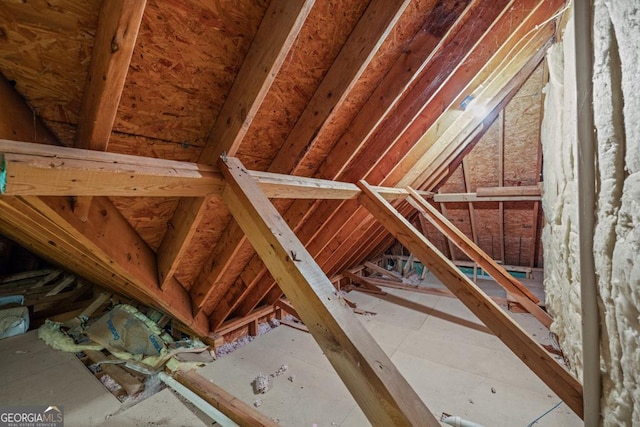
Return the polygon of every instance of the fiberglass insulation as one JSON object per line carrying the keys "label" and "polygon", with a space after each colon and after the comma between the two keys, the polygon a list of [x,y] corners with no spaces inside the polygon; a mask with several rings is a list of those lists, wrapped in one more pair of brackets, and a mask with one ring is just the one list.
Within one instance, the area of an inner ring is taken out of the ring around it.
{"label": "fiberglass insulation", "polygon": [[[640,3],[636,0],[597,0],[594,5],[594,120],[597,136],[597,199],[594,253],[600,301],[601,353],[603,385],[602,402],[603,425],[640,425],[640,148]],[[545,260],[545,283],[548,307],[555,317],[553,331],[557,333],[572,369],[579,379],[582,375],[580,276],[578,260],[576,154],[576,115],[573,23],[568,23],[562,43],[554,45],[548,55],[550,81],[548,85],[542,134],[544,161],[544,192],[543,201],[546,223],[543,233]]]}

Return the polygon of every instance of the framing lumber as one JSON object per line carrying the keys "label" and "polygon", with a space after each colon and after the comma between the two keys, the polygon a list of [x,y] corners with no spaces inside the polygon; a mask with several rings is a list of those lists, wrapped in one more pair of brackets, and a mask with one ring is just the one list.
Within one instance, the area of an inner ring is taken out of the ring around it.
{"label": "framing lumber", "polygon": [[[425,200],[416,193],[409,199],[409,203],[413,206],[441,232],[496,281],[509,294],[513,295],[517,302],[521,305],[547,328],[551,326],[553,318],[538,306],[539,300],[535,295],[510,274],[464,234]],[[413,189],[406,189],[411,193]]]}
{"label": "framing lumber", "polygon": [[90,67],[84,91],[76,134],[75,147],[94,150],[106,151],[129,67],[146,3],[146,0],[110,0],[102,3],[94,42]]}
{"label": "framing lumber", "polygon": [[[561,5],[559,0],[545,2],[541,1],[533,2],[526,6],[531,13],[525,20],[527,25],[520,26],[517,31],[510,30],[513,38],[519,33],[535,34],[532,40],[526,43],[520,51],[514,54],[512,48],[508,53],[512,61],[520,59],[524,62],[524,66],[517,73],[515,67],[509,67],[515,73],[496,96],[499,101],[490,116],[481,122],[480,130],[464,138],[460,138],[448,144],[443,144],[444,152],[439,155],[430,152],[423,158],[429,161],[436,157],[416,180],[413,185],[422,188],[432,189],[445,175],[449,164],[479,138],[488,127],[498,113],[517,91],[522,82],[530,75],[543,57],[545,51],[544,47],[550,43],[548,35],[553,33],[551,23],[539,28],[535,33],[535,25],[541,22],[546,22]],[[350,227],[353,231],[349,237],[340,236],[341,241],[353,242],[352,246],[348,244],[339,251],[332,251],[332,257],[346,256],[339,253],[353,254],[353,247],[361,247],[364,236],[379,235],[381,242],[386,234],[375,223],[359,217],[355,222],[361,227]],[[355,262],[360,262],[361,258],[349,261],[339,261],[335,263],[336,267],[326,267],[330,273],[335,269],[341,269]],[[382,183],[388,185],[396,181],[389,181],[399,174],[404,173],[401,168],[387,175],[387,180]],[[500,22],[506,21],[510,27],[514,24],[506,13]],[[471,129],[465,130],[460,130],[462,136]],[[354,222],[342,220],[344,224],[351,224]],[[499,57],[490,62],[500,61]],[[518,3],[518,8],[525,3]],[[372,249],[377,245],[371,245]]]}
{"label": "framing lumber", "polygon": [[[145,7],[147,0],[115,0],[102,2],[99,19],[93,46],[91,63],[83,95],[75,138],[75,147],[102,151],[106,151],[122,93]],[[75,202],[74,209],[81,219],[86,220],[92,197],[81,197]]]}
{"label": "framing lumber", "polygon": [[277,427],[278,425],[269,418],[208,380],[194,371],[177,371],[172,375],[175,379],[221,412],[241,427]]}
{"label": "framing lumber", "polygon": [[[156,275],[155,255],[146,243],[106,197],[95,197],[89,211],[88,220],[84,223],[74,214],[67,198],[55,197],[13,197],[1,196],[0,231],[46,258],[67,267],[95,283],[107,285],[118,292],[132,297],[172,315],[199,335],[207,335],[208,323],[204,316],[196,317],[192,315],[190,298],[182,286],[174,281],[164,290],[159,290]],[[6,126],[5,122],[12,121],[13,117],[5,115],[0,116],[0,131],[12,133],[0,133],[0,138],[11,137],[26,141],[57,144],[58,142],[24,101],[3,78],[0,90],[7,97],[0,97],[0,106],[8,111],[14,111],[17,117],[29,116],[31,120],[19,122],[25,127]],[[85,151],[101,155],[105,153]],[[43,149],[52,148],[42,144]],[[44,136],[37,133],[45,132]]]}
{"label": "framing lumber", "polygon": [[473,203],[492,202],[502,202],[527,201],[536,202],[540,200],[541,196],[480,196],[476,193],[436,193],[433,197],[434,202],[441,203],[454,203],[467,202],[471,204]]}
{"label": "framing lumber", "polygon": [[[505,117],[504,110],[501,110],[498,117],[499,123],[498,155],[498,177],[499,187],[503,187],[504,183],[504,143],[505,139],[504,135],[505,131]],[[505,238],[504,222],[505,218],[504,213],[504,202],[500,200],[498,212],[499,218],[499,227],[500,249],[500,258],[503,263],[506,263],[505,251],[506,247]]]}
{"label": "framing lumber", "polygon": [[219,165],[229,184],[222,195],[229,209],[252,243],[258,253],[296,308],[301,317],[333,366],[372,424],[381,426],[396,425],[418,425],[439,426],[437,421],[390,360],[349,308],[341,303],[334,287],[251,177],[236,158],[227,158],[225,163],[220,160]]}
{"label": "framing lumber", "polygon": [[364,180],[358,184],[364,193],[360,198],[361,202],[374,216],[384,226],[406,247],[420,259],[440,281],[444,284],[482,321],[552,390],[579,416],[583,417],[582,388],[579,382],[564,369],[552,356],[481,290],[457,269],[453,263],[444,257],[441,253],[386,201],[378,196]]}
{"label": "framing lumber", "polygon": [[[363,156],[363,152],[372,153],[367,147],[374,140],[373,136],[385,122],[395,116],[396,108],[411,108],[402,102],[409,92],[416,95],[423,94],[431,81],[422,77],[427,67],[441,71],[439,67],[445,65],[442,59],[449,43],[462,28],[469,17],[475,12],[491,7],[486,0],[473,0],[461,13],[461,17],[454,22],[448,21],[434,35],[429,28],[418,31],[349,126],[349,132],[345,132],[336,143],[335,147],[315,173],[316,177],[353,181],[362,177],[347,170],[347,166]],[[308,203],[304,201],[295,201],[286,211],[284,217],[305,242],[310,241],[319,231],[317,226],[313,225],[313,235],[309,237],[305,224],[323,224],[327,217],[341,210],[338,204],[330,204]],[[248,313],[269,293],[268,303],[279,299],[277,286],[273,280],[260,280],[246,296],[236,310],[241,313]],[[446,16],[440,16],[437,4],[433,3],[432,8],[433,19],[446,20]],[[381,153],[389,141],[382,141]],[[419,86],[412,90],[414,83]],[[433,66],[434,62],[438,62],[438,66]],[[326,237],[332,233],[323,233]],[[424,99],[420,98],[417,103]]]}
{"label": "framing lumber", "polygon": [[270,167],[271,171],[284,171],[296,174],[301,165],[300,158],[293,157],[290,153],[305,153],[312,150],[323,128],[329,123],[345,100],[391,31],[410,2],[406,0],[373,0],[368,6],[324,78],[276,156]]}
{"label": "framing lumber", "polygon": [[368,292],[380,295],[385,295],[386,293],[375,284],[366,277],[358,275],[348,270],[347,270],[342,273],[352,282],[357,283],[363,286]]}
{"label": "framing lumber", "polygon": [[[476,220],[475,209],[473,203],[469,202],[468,205],[468,211],[470,219],[471,233],[474,244],[478,245],[478,240]],[[463,174],[463,181],[466,192],[471,192],[471,187],[467,163],[463,157],[462,161],[461,166]],[[475,267],[474,265],[474,278],[475,276]]]}
{"label": "framing lumber", "polygon": [[[483,93],[490,93],[496,96],[498,103],[502,87],[509,84],[508,73],[497,78],[491,78],[490,68],[506,56],[524,62],[532,55],[533,43],[528,44],[515,55],[511,49],[518,37],[540,22],[534,18],[524,19],[528,16],[523,12],[522,8],[530,10],[546,2],[539,1],[523,6],[514,3],[502,16],[495,25],[488,29],[484,36],[472,44],[476,48],[472,53],[466,52],[460,65],[454,72],[448,71],[445,82],[436,93],[431,94],[431,100],[426,105],[434,104],[439,107],[434,109],[419,107],[419,119],[410,124],[403,135],[399,138],[395,135],[398,142],[386,154],[381,167],[365,176],[376,184],[394,185],[407,179],[406,170],[419,161],[420,153],[425,153],[424,160],[432,159],[432,154],[426,154],[434,141],[423,135],[422,140],[412,145],[431,123],[431,136],[436,136],[443,123],[451,126],[449,132],[437,141],[440,147],[448,146],[451,142],[468,139],[467,132],[474,131],[473,127],[462,126],[469,118],[452,122],[440,114],[442,106],[457,109],[456,98],[462,97],[472,87],[477,87],[484,81]],[[368,221],[366,211],[345,204],[339,208],[333,207],[329,215],[339,216],[339,220],[330,221],[321,231],[314,227],[313,232],[319,237],[308,245],[312,253],[319,253],[317,260],[330,274],[344,267],[338,264],[345,253],[350,253],[357,244]],[[327,246],[333,235],[333,241],[353,242],[353,246],[347,243],[339,251]],[[508,40],[505,47],[492,49],[493,43],[487,40]],[[515,16],[526,21],[518,30],[513,32]],[[541,38],[548,28],[534,33]],[[461,82],[466,80],[468,87],[463,90]],[[516,68],[512,67],[509,71],[516,73]],[[325,246],[319,250],[314,249],[320,245]],[[341,231],[333,231],[336,227]]]}
{"label": "framing lumber", "polygon": [[402,278],[392,272],[371,262],[366,262],[365,261],[364,266],[373,272],[375,272],[387,277],[397,282],[402,282]]}
{"label": "framing lumber", "polygon": [[[199,158],[200,162],[212,165],[222,153],[232,156],[236,153],[257,112],[301,29],[313,5],[316,0],[274,0],[269,6],[245,58]],[[209,203],[209,199],[196,198],[181,200],[170,223],[180,225],[174,228],[169,227],[158,249],[158,274],[163,288],[173,276],[192,239]],[[215,284],[215,280],[195,283],[194,295],[204,294],[206,297]],[[193,297],[197,307],[202,306],[200,297]]]}
{"label": "framing lumber", "polygon": [[478,197],[516,197],[533,196],[539,199],[541,195],[541,191],[539,185],[531,185],[533,186],[494,187],[481,187],[477,188],[476,193]]}
{"label": "framing lumber", "polygon": [[[449,252],[449,258],[452,262],[456,262],[454,247],[453,248],[453,243],[450,239],[446,239],[447,248]],[[444,203],[440,203],[439,206],[441,212],[444,217],[448,217],[446,205],[445,207]]]}
{"label": "framing lumber", "polygon": [[[409,3],[404,0],[383,1],[377,0],[369,4],[325,76],[269,167],[270,172],[287,172],[293,175],[309,175],[315,172],[308,170],[305,160],[314,150],[316,142],[332,119],[341,109],[349,93],[371,61]],[[194,286],[194,299],[197,305],[204,305],[205,300],[202,290],[208,284],[220,282],[212,297],[206,298],[209,311],[224,311],[218,317],[224,320],[259,282],[265,270],[255,252],[252,258],[238,260],[235,256],[237,252],[248,247],[250,254],[251,250],[244,235],[236,224],[232,223],[223,236],[225,246],[232,247],[217,257],[209,260],[216,260],[219,267],[215,266],[210,272],[205,269]],[[255,264],[260,264],[261,273],[243,282],[241,288],[234,288],[235,292],[229,292],[221,283],[220,276],[229,266],[246,261]],[[293,203],[284,201],[275,204],[280,211],[295,215],[296,209],[291,207],[308,206],[304,201]],[[260,301],[253,301],[240,309],[241,316],[250,312]],[[296,158],[290,153],[304,153]],[[336,175],[328,175],[329,179]]]}

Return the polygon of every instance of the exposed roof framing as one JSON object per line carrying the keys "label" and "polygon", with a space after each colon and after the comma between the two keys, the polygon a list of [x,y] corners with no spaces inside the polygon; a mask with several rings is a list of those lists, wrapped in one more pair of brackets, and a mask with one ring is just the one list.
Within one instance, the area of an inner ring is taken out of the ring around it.
{"label": "exposed roof framing", "polygon": [[[471,243],[484,248],[482,208],[493,202],[500,227],[488,253],[506,263],[538,264],[539,176],[519,182],[508,166],[518,144],[511,144],[509,120],[502,112],[536,69],[554,35],[555,16],[564,0],[272,0],[227,2],[154,0],[106,1],[61,0],[38,9],[29,3],[0,2],[2,50],[0,60],[0,89],[0,121],[0,149],[5,159],[0,231],[86,277],[162,309],[202,336],[221,330],[235,318],[252,312],[262,304],[275,304],[285,292],[328,352],[334,339],[348,347],[350,360],[335,360],[348,378],[356,359],[372,369],[378,350],[368,342],[359,342],[338,309],[319,303],[311,291],[299,296],[291,280],[305,280],[327,291],[326,277],[353,267],[388,248],[395,238],[359,202],[362,190],[355,183],[364,179],[400,213],[419,223],[407,198],[409,186],[456,215],[463,209]],[[497,117],[501,143],[491,151],[498,157],[499,180],[479,183],[470,151],[491,129]],[[268,251],[271,243],[284,254],[289,246],[267,231],[275,214],[294,232],[309,269],[295,270]],[[349,388],[364,386],[382,390],[391,415],[411,424],[425,408],[412,412],[382,378],[355,376]],[[530,226],[525,237],[532,248],[512,256],[513,205]],[[216,163],[221,155],[233,163],[236,156],[247,168],[248,181]],[[470,95],[486,109],[483,115],[461,106]],[[274,209],[255,206],[255,198],[270,197]],[[530,159],[539,172],[541,156]],[[428,236],[434,226],[420,223]],[[452,247],[450,257],[465,256]],[[356,398],[367,407],[370,396]],[[466,178],[453,186],[453,176]],[[364,412],[381,416],[375,407]],[[242,199],[245,191],[259,196]]]}

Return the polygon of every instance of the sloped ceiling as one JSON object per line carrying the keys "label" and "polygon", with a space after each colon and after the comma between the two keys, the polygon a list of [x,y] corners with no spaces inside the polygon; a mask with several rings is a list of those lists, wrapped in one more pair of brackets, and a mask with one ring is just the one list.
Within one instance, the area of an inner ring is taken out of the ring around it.
{"label": "sloped ceiling", "polygon": [[[450,166],[470,146],[475,144],[541,61],[544,49],[554,36],[554,15],[565,3],[558,0],[410,0],[393,2],[340,0],[297,2],[300,26],[278,49],[284,53],[277,67],[251,67],[251,56],[266,56],[275,46],[264,43],[282,32],[284,20],[276,11],[289,8],[286,1],[260,1],[147,0],[122,89],[106,97],[120,97],[106,147],[107,152],[213,164],[222,151],[239,158],[249,169],[351,182],[363,179],[374,185],[415,187],[428,190],[464,186],[457,171],[442,185]],[[122,216],[145,243],[121,245],[146,252],[147,265],[113,272],[117,255],[95,260],[97,278],[109,285],[112,277],[118,277],[120,289],[185,318],[205,315],[209,325],[198,333],[216,329],[231,317],[245,315],[261,303],[272,303],[282,294],[220,198],[197,199],[112,197],[99,201],[102,211]],[[92,125],[81,121],[97,82],[87,79],[98,60],[94,40],[109,12],[98,0],[33,0],[0,2],[0,70],[64,146],[93,146],[75,135],[79,127]],[[355,200],[284,200],[273,202],[328,276],[349,268],[378,253],[392,242],[387,234]],[[523,184],[518,179],[537,181],[537,157],[529,139],[519,148],[520,138],[505,127],[505,164],[527,157],[526,172],[505,167],[503,185]],[[63,261],[62,246],[45,245],[6,214],[0,230],[55,260]],[[488,176],[471,166],[474,157],[491,157],[482,141],[469,158],[467,191],[490,182]],[[470,93],[487,109],[481,118],[459,107]],[[12,118],[5,114],[2,138],[32,141],[30,132],[8,132]],[[534,220],[518,217],[520,210],[507,206],[504,213],[506,228]],[[107,229],[90,237],[86,244],[108,249]],[[516,263],[513,246],[506,238],[505,262]],[[248,105],[232,104],[250,92],[257,94]],[[451,215],[468,216],[468,206],[453,207]],[[484,209],[477,208],[478,221],[490,228]],[[536,256],[530,250],[519,254],[517,264]],[[18,215],[21,199],[5,200]],[[539,90],[542,72],[537,70],[532,88]],[[101,228],[90,220],[75,229]],[[522,114],[516,106],[507,108],[505,116]],[[481,228],[477,237],[483,248],[488,244]],[[141,280],[151,288],[138,292]],[[398,209],[409,214],[409,208],[400,202]],[[33,200],[26,203],[34,209],[39,205]]]}

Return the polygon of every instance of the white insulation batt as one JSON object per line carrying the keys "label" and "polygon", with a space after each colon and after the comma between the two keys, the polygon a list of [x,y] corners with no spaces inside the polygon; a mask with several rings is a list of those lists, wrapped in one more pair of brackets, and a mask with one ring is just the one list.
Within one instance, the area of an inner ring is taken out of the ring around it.
{"label": "white insulation batt", "polygon": [[[600,301],[601,347],[601,365],[603,378],[602,421],[605,426],[640,425],[640,15],[640,0],[601,0],[594,3],[594,114],[597,137],[597,201],[594,252]],[[552,330],[558,334],[562,346],[577,377],[582,378],[580,286],[580,276],[578,260],[576,154],[576,114],[573,22],[567,26],[562,43],[555,44],[548,53],[550,81],[547,87],[542,134],[544,161],[544,188],[543,205],[546,223],[543,233],[547,306],[555,317]]]}

